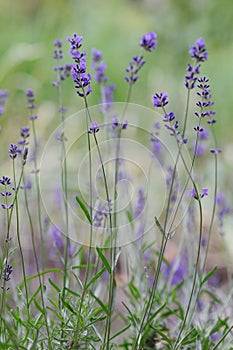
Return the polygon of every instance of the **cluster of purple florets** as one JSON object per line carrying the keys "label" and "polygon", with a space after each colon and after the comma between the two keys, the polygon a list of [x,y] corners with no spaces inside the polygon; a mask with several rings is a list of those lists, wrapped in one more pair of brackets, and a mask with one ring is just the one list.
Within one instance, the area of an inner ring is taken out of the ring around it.
{"label": "cluster of purple florets", "polygon": [[[138,74],[141,69],[145,63],[146,62],[141,54],[140,56],[139,56],[134,56],[131,60],[129,65],[130,66],[126,68],[126,72],[129,74],[125,77],[126,82],[131,85],[135,84],[136,82],[139,78]],[[145,50],[150,52],[151,51],[155,50],[157,45],[157,37],[156,33],[152,32],[150,32],[142,36],[140,46]]]}
{"label": "cluster of purple florets", "polygon": [[62,45],[62,41],[60,40],[55,40],[54,45],[55,49],[54,50],[54,54],[53,58],[58,62],[58,65],[53,69],[58,73],[57,76],[57,80],[53,82],[53,86],[59,86],[61,82],[62,81],[63,81],[70,76],[72,67],[72,65],[70,64],[61,65],[60,62],[62,60],[63,56]]}
{"label": "cluster of purple florets", "polygon": [[186,71],[187,73],[185,77],[185,85],[187,89],[192,89],[194,88],[200,72],[201,62],[207,61],[208,53],[206,50],[205,42],[202,38],[198,38],[200,39],[197,39],[196,44],[191,46],[189,52],[189,53],[194,61],[193,65],[189,63],[188,64]]}
{"label": "cluster of purple florets", "polygon": [[5,106],[7,99],[8,95],[8,91],[6,90],[0,90],[0,117],[3,113],[4,115],[5,110]]}
{"label": "cluster of purple florets", "polygon": [[92,91],[90,84],[91,82],[91,74],[87,73],[86,62],[85,55],[86,57],[86,52],[80,50],[82,46],[82,40],[83,40],[82,36],[77,36],[77,34],[74,34],[72,38],[68,37],[67,39],[70,44],[71,48],[70,49],[70,54],[74,60],[75,64],[72,65],[72,67],[71,71],[73,80],[75,83],[75,87],[77,90],[77,94],[81,97],[85,97],[89,95]]}

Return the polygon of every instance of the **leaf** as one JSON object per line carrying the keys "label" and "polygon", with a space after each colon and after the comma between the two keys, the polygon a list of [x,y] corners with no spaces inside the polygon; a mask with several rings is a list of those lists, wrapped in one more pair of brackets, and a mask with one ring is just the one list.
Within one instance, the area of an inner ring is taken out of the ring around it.
{"label": "leaf", "polygon": [[161,233],[163,234],[161,235],[164,235],[164,231],[158,219],[156,218],[158,217],[154,217],[156,225]]}
{"label": "leaf", "polygon": [[80,294],[79,294],[76,292],[67,287],[65,287],[65,290],[69,292],[71,294],[79,298],[80,298]]}
{"label": "leaf", "polygon": [[172,344],[173,340],[170,339],[164,332],[159,329],[152,326],[152,328],[156,333],[156,334],[160,335],[161,338],[170,345]]}
{"label": "leaf", "polygon": [[214,268],[206,274],[206,275],[203,279],[200,284],[200,287],[202,287],[207,280],[216,272],[217,268],[217,266],[214,266]]}
{"label": "leaf", "polygon": [[91,290],[89,291],[91,295],[97,302],[101,307],[103,311],[107,314],[108,314],[108,309],[107,305],[104,304]]}
{"label": "leaf", "polygon": [[131,327],[131,323],[128,324],[128,325],[116,333],[112,336],[111,336],[110,340],[111,340],[123,333],[128,329]]}
{"label": "leaf", "polygon": [[122,301],[123,306],[125,307],[131,317],[134,327],[136,327],[137,329],[138,324],[137,320],[138,321],[135,317],[135,316],[126,304]]}
{"label": "leaf", "polygon": [[59,294],[61,291],[61,289],[49,278],[48,280],[50,284],[54,287],[54,288]]}
{"label": "leaf", "polygon": [[133,282],[132,280],[129,285],[129,288],[132,295],[136,301],[140,300],[140,297],[141,295],[138,289]]}
{"label": "leaf", "polygon": [[32,296],[31,297],[28,303],[30,306],[31,303],[37,295],[41,289],[41,285],[39,285],[39,286]]}
{"label": "leaf", "polygon": [[111,273],[111,266],[110,266],[108,261],[104,255],[101,249],[97,247],[96,248],[97,252],[99,256],[107,270],[110,275]]}
{"label": "leaf", "polygon": [[94,276],[93,276],[87,285],[86,288],[90,288],[88,287],[93,284],[106,270],[107,269],[103,268]]}
{"label": "leaf", "polygon": [[144,327],[144,328],[148,326],[146,325],[150,325],[153,320],[164,308],[167,304],[167,302],[166,302],[158,308],[150,317],[147,321]]}
{"label": "leaf", "polygon": [[[58,268],[53,268],[46,270],[38,274],[30,276],[26,278],[26,281],[29,281],[34,279],[40,276],[42,276],[52,272],[60,272],[62,271]],[[20,290],[23,287],[25,282],[23,280],[19,286]]]}
{"label": "leaf", "polygon": [[45,311],[44,310],[39,304],[36,299],[34,299],[34,303],[36,307],[41,313],[41,314],[45,315]]}
{"label": "leaf", "polygon": [[92,220],[88,210],[85,205],[82,201],[78,196],[76,196],[76,200],[78,203],[83,212],[88,220],[90,224],[92,224]]}

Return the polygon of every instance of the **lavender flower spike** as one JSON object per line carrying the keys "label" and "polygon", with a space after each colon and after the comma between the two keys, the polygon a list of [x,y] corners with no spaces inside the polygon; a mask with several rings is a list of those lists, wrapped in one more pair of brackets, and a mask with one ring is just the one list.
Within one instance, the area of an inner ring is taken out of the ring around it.
{"label": "lavender flower spike", "polygon": [[91,133],[95,133],[99,131],[99,127],[97,122],[96,121],[92,121],[90,124],[90,129],[89,127],[88,133],[93,134]]}
{"label": "lavender flower spike", "polygon": [[21,154],[21,151],[16,144],[11,144],[9,150],[9,155],[11,159],[15,159],[20,152]]}
{"label": "lavender flower spike", "polygon": [[151,51],[156,49],[157,41],[157,37],[156,33],[152,32],[150,32],[142,36],[140,46],[147,51]]}
{"label": "lavender flower spike", "polygon": [[191,56],[193,58],[197,60],[197,62],[202,62],[206,61],[208,56],[208,51],[207,53],[206,48],[204,40],[202,38],[198,38],[196,42],[196,45],[192,45],[190,48],[189,53]]}
{"label": "lavender flower spike", "polygon": [[155,108],[156,107],[163,107],[168,104],[168,95],[165,91],[164,93],[154,93],[156,94],[152,96],[152,102]]}

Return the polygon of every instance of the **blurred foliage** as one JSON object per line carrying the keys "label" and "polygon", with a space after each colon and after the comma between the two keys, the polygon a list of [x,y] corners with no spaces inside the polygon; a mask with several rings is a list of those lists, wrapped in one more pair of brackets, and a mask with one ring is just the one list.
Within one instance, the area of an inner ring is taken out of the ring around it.
{"label": "blurred foliage", "polygon": [[[179,113],[182,109],[186,94],[183,84],[186,65],[189,59],[188,53],[189,47],[198,37],[203,37],[206,42],[209,53],[209,59],[203,66],[202,72],[210,78],[215,106],[219,120],[218,127],[220,138],[224,135],[224,139],[220,143],[231,141],[231,112],[233,103],[231,89],[233,78],[232,62],[233,54],[233,32],[232,27],[233,9],[232,2],[228,0],[198,0],[194,1],[180,0],[90,0],[86,1],[76,0],[18,0],[13,3],[6,0],[0,0],[0,26],[1,34],[0,57],[0,88],[10,89],[10,97],[7,105],[8,113],[0,119],[5,128],[4,135],[12,133],[12,122],[14,122],[15,130],[27,122],[24,93],[27,88],[36,89],[37,101],[42,113],[40,123],[42,130],[49,130],[53,128],[55,122],[57,90],[50,85],[55,78],[53,52],[53,43],[56,38],[64,41],[64,61],[70,61],[68,53],[69,48],[66,37],[76,32],[84,37],[84,44],[90,59],[92,46],[102,50],[104,59],[108,65],[107,72],[111,81],[117,85],[116,96],[116,101],[124,101],[127,87],[123,79],[124,71],[133,55],[140,53],[138,45],[141,35],[148,31],[155,31],[158,36],[158,46],[156,52],[150,55],[145,55],[147,64],[140,73],[141,84],[134,86],[132,101],[151,108],[151,95],[156,91],[166,90],[169,94],[171,102],[170,108]],[[65,104],[71,113],[78,109],[82,108],[82,102],[77,97],[71,81],[64,84],[64,96]],[[99,97],[93,94],[89,97],[90,104],[97,104]]]}

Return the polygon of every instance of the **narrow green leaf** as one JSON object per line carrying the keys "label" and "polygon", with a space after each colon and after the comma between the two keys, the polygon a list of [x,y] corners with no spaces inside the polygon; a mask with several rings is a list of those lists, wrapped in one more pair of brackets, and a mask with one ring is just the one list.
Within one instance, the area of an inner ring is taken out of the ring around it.
{"label": "narrow green leaf", "polygon": [[[52,268],[47,270],[46,270],[38,274],[30,276],[26,278],[26,281],[29,281],[34,279],[40,276],[46,275],[46,274],[54,272],[60,272],[62,271],[58,268]],[[20,290],[24,285],[24,280],[19,286]]]}
{"label": "narrow green leaf", "polygon": [[209,271],[201,282],[200,285],[201,288],[207,280],[216,272],[217,268],[217,266],[213,266],[215,267],[210,271]]}
{"label": "narrow green leaf", "polygon": [[95,265],[93,264],[88,265],[86,264],[80,264],[82,265],[78,265],[72,266],[72,270],[77,269],[85,268],[90,267],[88,268],[95,267]]}
{"label": "narrow green leaf", "polygon": [[132,295],[137,302],[140,298],[140,293],[138,289],[133,282],[132,280],[129,285],[129,288]]}
{"label": "narrow green leaf", "polygon": [[35,292],[34,293],[29,300],[29,306],[31,303],[40,291],[41,287],[40,284],[39,286]]}
{"label": "narrow green leaf", "polygon": [[138,324],[136,318],[135,317],[127,305],[122,301],[123,306],[124,306],[130,315],[132,319],[132,321],[134,325],[134,327],[137,327]]}
{"label": "narrow green leaf", "polygon": [[48,280],[50,284],[54,287],[54,288],[59,294],[61,291],[61,289],[49,278]]}
{"label": "narrow green leaf", "polygon": [[99,256],[107,270],[110,275],[111,273],[111,268],[108,261],[107,260],[102,251],[100,248],[96,247],[97,252]]}
{"label": "narrow green leaf", "polygon": [[158,308],[150,317],[146,323],[144,327],[144,328],[148,326],[146,325],[150,325],[153,320],[164,308],[167,304],[167,302],[166,302]]}
{"label": "narrow green leaf", "polygon": [[103,311],[107,314],[108,314],[108,309],[107,305],[104,304],[91,290],[89,291],[91,295],[97,302],[101,307]]}
{"label": "narrow green leaf", "polygon": [[92,224],[92,220],[88,210],[85,205],[82,201],[78,196],[76,196],[76,200],[78,203],[83,212],[88,220],[90,224]]}
{"label": "narrow green leaf", "polygon": [[93,276],[87,285],[86,289],[87,288],[89,288],[89,286],[90,286],[103,274],[106,270],[107,269],[103,268],[94,276]]}
{"label": "narrow green leaf", "polygon": [[164,231],[158,219],[156,218],[158,217],[154,217],[156,225],[161,233],[163,234],[161,235],[164,235]]}
{"label": "narrow green leaf", "polygon": [[173,340],[170,339],[165,333],[160,330],[156,328],[151,327],[155,330],[156,333],[160,335],[163,340],[164,340],[170,345],[172,344]]}
{"label": "narrow green leaf", "polygon": [[62,301],[64,306],[66,306],[67,310],[68,308],[70,312],[74,314],[76,314],[76,311],[72,308],[70,304],[63,300],[64,301]]}
{"label": "narrow green leaf", "polygon": [[37,350],[38,348],[38,339],[39,331],[37,330],[36,334],[35,339],[30,349],[31,350]]}
{"label": "narrow green leaf", "polygon": [[65,290],[69,292],[71,294],[79,298],[80,298],[80,294],[78,294],[78,293],[74,291],[69,288],[65,287]]}
{"label": "narrow green leaf", "polygon": [[123,333],[128,329],[131,327],[131,323],[128,324],[128,325],[113,335],[110,339],[111,340]]}
{"label": "narrow green leaf", "polygon": [[34,299],[34,303],[36,307],[41,313],[42,314],[44,315],[45,314],[43,309],[39,304],[36,299]]}

